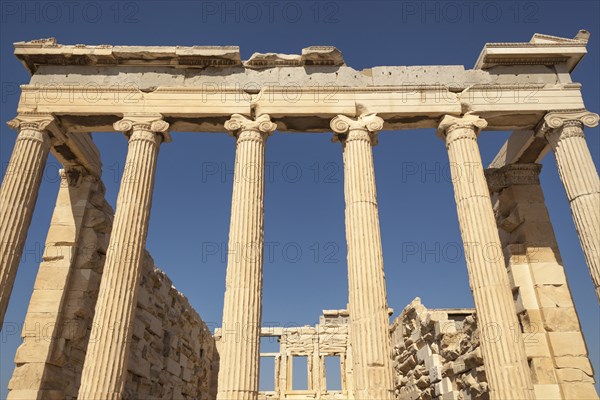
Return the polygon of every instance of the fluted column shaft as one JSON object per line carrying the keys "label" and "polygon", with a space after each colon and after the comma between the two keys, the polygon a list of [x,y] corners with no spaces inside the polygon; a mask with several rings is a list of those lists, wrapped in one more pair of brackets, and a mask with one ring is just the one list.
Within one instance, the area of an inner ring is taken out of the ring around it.
{"label": "fluted column shaft", "polygon": [[169,126],[157,116],[128,116],[115,124],[115,129],[130,133],[126,164],[117,200],[116,211],[93,320],[92,338],[89,343],[84,364],[78,400],[121,400],[123,396],[132,330],[135,314],[142,262],[142,258],[147,235],[158,150],[161,142],[169,137],[165,132]]}
{"label": "fluted column shaft", "polygon": [[9,122],[9,126],[20,129],[17,138],[4,179],[0,188],[0,328],[1,330],[27,234],[31,221],[43,173],[50,147],[50,139],[45,129],[54,119],[49,115],[21,115]]}
{"label": "fluted column shaft", "polygon": [[345,208],[349,294],[349,306],[351,326],[351,337],[353,353],[354,398],[376,400],[393,398],[393,384],[388,311],[376,191],[372,146],[376,139],[376,132],[382,128],[384,120],[374,115],[368,115],[353,119],[343,116],[332,119],[331,126],[343,148]]}
{"label": "fluted column shaft", "polygon": [[546,116],[542,128],[555,156],[559,176],[565,188],[575,225],[595,288],[598,300],[600,303],[600,180],[584,136],[583,125],[593,127],[598,125],[598,115],[584,111],[583,112],[559,113],[550,113]]}
{"label": "fluted column shaft", "polygon": [[522,336],[520,329],[503,255],[494,214],[477,141],[478,131],[488,125],[484,120],[472,115],[461,117],[446,116],[441,122],[439,133],[445,141],[450,163],[460,230],[465,250],[466,262],[478,320],[484,364],[492,400],[503,400],[534,399],[533,388]]}
{"label": "fluted column shaft", "polygon": [[217,400],[257,400],[259,385],[260,331],[261,321],[263,268],[264,218],[264,181],[265,147],[266,139],[276,128],[267,115],[262,115],[253,120],[237,114],[225,123],[225,128],[236,137],[236,150],[227,267],[222,330],[218,391]]}

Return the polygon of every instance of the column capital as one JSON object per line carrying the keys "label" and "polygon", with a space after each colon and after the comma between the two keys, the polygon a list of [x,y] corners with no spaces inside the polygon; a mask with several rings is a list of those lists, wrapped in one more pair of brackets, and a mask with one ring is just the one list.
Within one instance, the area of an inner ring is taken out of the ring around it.
{"label": "column capital", "polygon": [[[479,117],[479,116],[467,113],[466,115],[460,116],[445,115],[440,122],[438,127],[437,134],[440,138],[448,143],[454,140],[466,136],[475,140],[480,131],[488,125],[486,120]],[[450,135],[454,130],[462,128],[463,135]]]}
{"label": "column capital", "polygon": [[141,131],[150,132],[162,136],[162,142],[168,143],[172,140],[168,132],[169,124],[164,120],[162,115],[158,113],[133,113],[131,114],[124,114],[122,119],[114,123],[113,126],[116,131],[124,132],[126,136],[131,139],[133,136],[134,131]]}
{"label": "column capital", "polygon": [[272,134],[278,126],[270,120],[270,116],[267,114],[263,114],[253,119],[240,114],[233,114],[230,119],[225,122],[224,125],[225,129],[233,136],[239,139],[241,134],[244,132],[251,132],[258,133],[261,137],[263,139]]}
{"label": "column capital", "polygon": [[[582,128],[584,125],[591,128],[598,126],[600,118],[598,114],[590,112],[584,109],[578,110],[556,110],[548,112],[540,122],[536,130],[536,135],[542,137],[547,137],[559,128],[569,126],[576,125]],[[572,131],[565,135],[573,135],[573,134],[581,136],[583,132]]]}
{"label": "column capital", "polygon": [[542,164],[530,163],[524,163],[522,164],[509,164],[499,168],[487,168],[485,171],[485,175],[490,192],[495,193],[500,191],[510,186],[517,185],[530,185],[539,184],[539,175],[542,168]]}
{"label": "column capital", "polygon": [[330,127],[334,133],[333,141],[362,140],[367,140],[371,142],[371,144],[376,145],[378,141],[377,134],[383,127],[384,120],[375,114],[363,114],[356,118],[349,117],[344,115],[339,115],[333,118],[330,123]]}
{"label": "column capital", "polygon": [[23,129],[32,129],[38,131],[43,131],[55,121],[54,115],[47,113],[23,112],[19,114],[14,118],[6,123],[10,128],[22,130]]}
{"label": "column capital", "polygon": [[58,170],[59,175],[61,178],[61,188],[63,185],[74,186],[78,186],[82,181],[86,180],[92,182],[98,182],[98,178],[88,172],[84,167],[80,166],[69,166]]}

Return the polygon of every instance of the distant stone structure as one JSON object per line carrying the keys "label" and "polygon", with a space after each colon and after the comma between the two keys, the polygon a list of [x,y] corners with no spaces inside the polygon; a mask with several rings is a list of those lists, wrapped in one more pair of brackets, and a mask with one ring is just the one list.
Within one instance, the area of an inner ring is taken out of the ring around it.
{"label": "distant stone structure", "polygon": [[[301,55],[257,54],[242,62],[238,47],[167,47],[60,45],[53,38],[15,43],[15,55],[33,75],[23,87],[16,118],[8,123],[19,132],[0,192],[0,323],[4,318],[48,155],[50,151],[63,165],[61,184],[43,256],[24,325],[8,396],[12,400],[49,399],[197,399],[242,400],[273,399],[472,400],[479,399],[597,399],[591,365],[539,181],[540,160],[552,149],[598,298],[600,294],[600,182],[582,128],[598,126],[599,116],[585,109],[580,84],[572,82],[570,74],[586,53],[588,32],[582,31],[573,39],[537,34],[527,43],[487,43],[472,70],[460,66],[376,67],[358,71],[346,66],[340,52],[332,47],[307,47]],[[265,142],[276,131],[330,133],[343,149],[349,292],[348,310],[326,310],[316,327],[261,328]],[[475,310],[427,310],[416,298],[390,326],[379,223],[372,146],[377,144],[379,130],[435,128],[447,149]],[[227,132],[235,139],[236,152],[229,246],[241,249],[242,256],[228,259],[222,328],[213,335],[189,302],[154,265],[145,247],[159,147],[171,141],[170,131]],[[101,158],[90,132],[122,131],[130,141],[115,214],[104,198]],[[483,130],[514,130],[487,170],[482,164],[476,137]],[[260,356],[274,358],[274,391],[259,392]],[[293,358],[307,357],[308,390],[293,389]],[[328,389],[325,357],[339,357],[341,389]],[[261,353],[260,336],[276,337],[280,352]],[[254,179],[240,179],[248,165],[256,166]]]}

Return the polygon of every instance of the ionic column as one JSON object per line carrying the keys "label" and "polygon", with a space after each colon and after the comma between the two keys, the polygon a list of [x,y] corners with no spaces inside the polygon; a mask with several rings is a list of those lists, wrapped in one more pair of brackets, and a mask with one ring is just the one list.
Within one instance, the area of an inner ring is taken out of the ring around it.
{"label": "ionic column", "polygon": [[551,146],[554,153],[560,178],[565,188],[570,205],[572,215],[595,288],[597,296],[600,303],[600,180],[584,136],[583,125],[594,127],[598,125],[599,115],[584,110],[572,112],[551,112],[546,115],[540,129],[540,133],[544,135]]}
{"label": "ionic column", "polygon": [[225,124],[225,128],[236,138],[236,154],[228,251],[229,256],[227,266],[221,345],[219,379],[217,400],[247,400],[256,399],[258,395],[259,357],[263,270],[264,214],[264,171],[266,138],[276,129],[276,124],[272,123],[268,115],[262,115],[253,120],[235,113]]}
{"label": "ionic column", "polygon": [[157,158],[160,144],[170,140],[167,131],[169,125],[161,119],[162,115],[125,115],[123,119],[114,124],[115,130],[125,132],[129,137],[129,142],[125,168],[117,200],[115,216],[94,315],[92,337],[88,346],[83,369],[78,400],[118,400],[122,399],[126,375],[130,341],[135,314],[142,262],[148,228]]}
{"label": "ionic column", "polygon": [[340,115],[331,120],[331,127],[337,140],[342,143],[344,166],[344,178],[346,234],[348,250],[349,309],[353,355],[354,397],[358,399],[391,399],[393,394],[393,385],[388,310],[379,222],[372,148],[377,139],[377,132],[383,128],[383,120],[375,115],[366,115],[355,119]]}
{"label": "ionic column", "polygon": [[7,309],[18,267],[33,213],[50,146],[50,138],[45,129],[53,122],[54,118],[49,114],[21,114],[7,124],[12,128],[18,128],[19,132],[16,141],[0,190],[0,330],[1,330],[5,313]]}
{"label": "ionic column", "polygon": [[492,400],[521,399],[533,399],[533,388],[526,357],[522,335],[520,331],[511,289],[504,262],[501,245],[477,142],[478,131],[487,126],[487,122],[473,115],[467,115],[463,117],[445,116],[440,124],[438,133],[445,141],[450,163],[459,223],[463,242],[470,284],[476,309],[485,369]]}

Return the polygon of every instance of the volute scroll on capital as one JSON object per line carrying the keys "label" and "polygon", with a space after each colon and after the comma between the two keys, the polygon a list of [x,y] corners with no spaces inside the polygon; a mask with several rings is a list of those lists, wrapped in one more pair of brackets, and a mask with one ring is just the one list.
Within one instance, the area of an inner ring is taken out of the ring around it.
{"label": "volute scroll on capital", "polygon": [[123,132],[131,139],[133,135],[139,132],[148,132],[162,137],[162,142],[167,143],[171,141],[171,137],[168,132],[169,124],[163,118],[162,114],[125,114],[122,119],[113,124],[114,129],[117,131]]}
{"label": "volute scroll on capital", "polygon": [[[585,126],[592,128],[598,126],[600,118],[598,114],[590,112],[584,109],[579,110],[557,110],[548,112],[540,123],[537,130],[536,135],[541,137],[545,136],[552,135],[561,127],[578,126],[582,128]],[[583,136],[583,132],[579,132],[577,133],[573,133],[570,135]],[[566,132],[563,136],[569,136]]]}
{"label": "volute scroll on capital", "polygon": [[437,133],[440,138],[445,141],[453,140],[460,137],[453,138],[449,138],[449,135],[454,131],[461,128],[464,130],[464,134],[471,138],[475,139],[481,130],[487,127],[488,124],[486,120],[479,117],[479,116],[467,113],[466,115],[460,116],[445,115],[440,122]]}
{"label": "volute scroll on capital", "polygon": [[38,131],[43,131],[53,123],[55,122],[55,116],[49,113],[45,113],[26,112],[22,113],[19,113],[16,117],[6,123],[11,129],[20,129],[18,130],[30,129]]}
{"label": "volute scroll on capital", "polygon": [[[361,140],[362,139],[371,141],[373,145],[377,144],[377,133],[383,129],[384,120],[375,114],[365,114],[355,118],[350,117],[343,115],[339,115],[333,118],[330,123],[330,127],[334,133],[333,141],[339,141],[353,139]],[[351,132],[357,132],[352,134],[356,137],[351,137]]]}
{"label": "volute scroll on capital", "polygon": [[252,133],[253,132],[258,134],[257,138],[261,138],[263,139],[270,135],[277,129],[277,125],[269,119],[271,117],[267,114],[262,114],[253,119],[240,114],[233,114],[230,119],[224,123],[224,128],[233,136],[237,138],[244,132]]}

